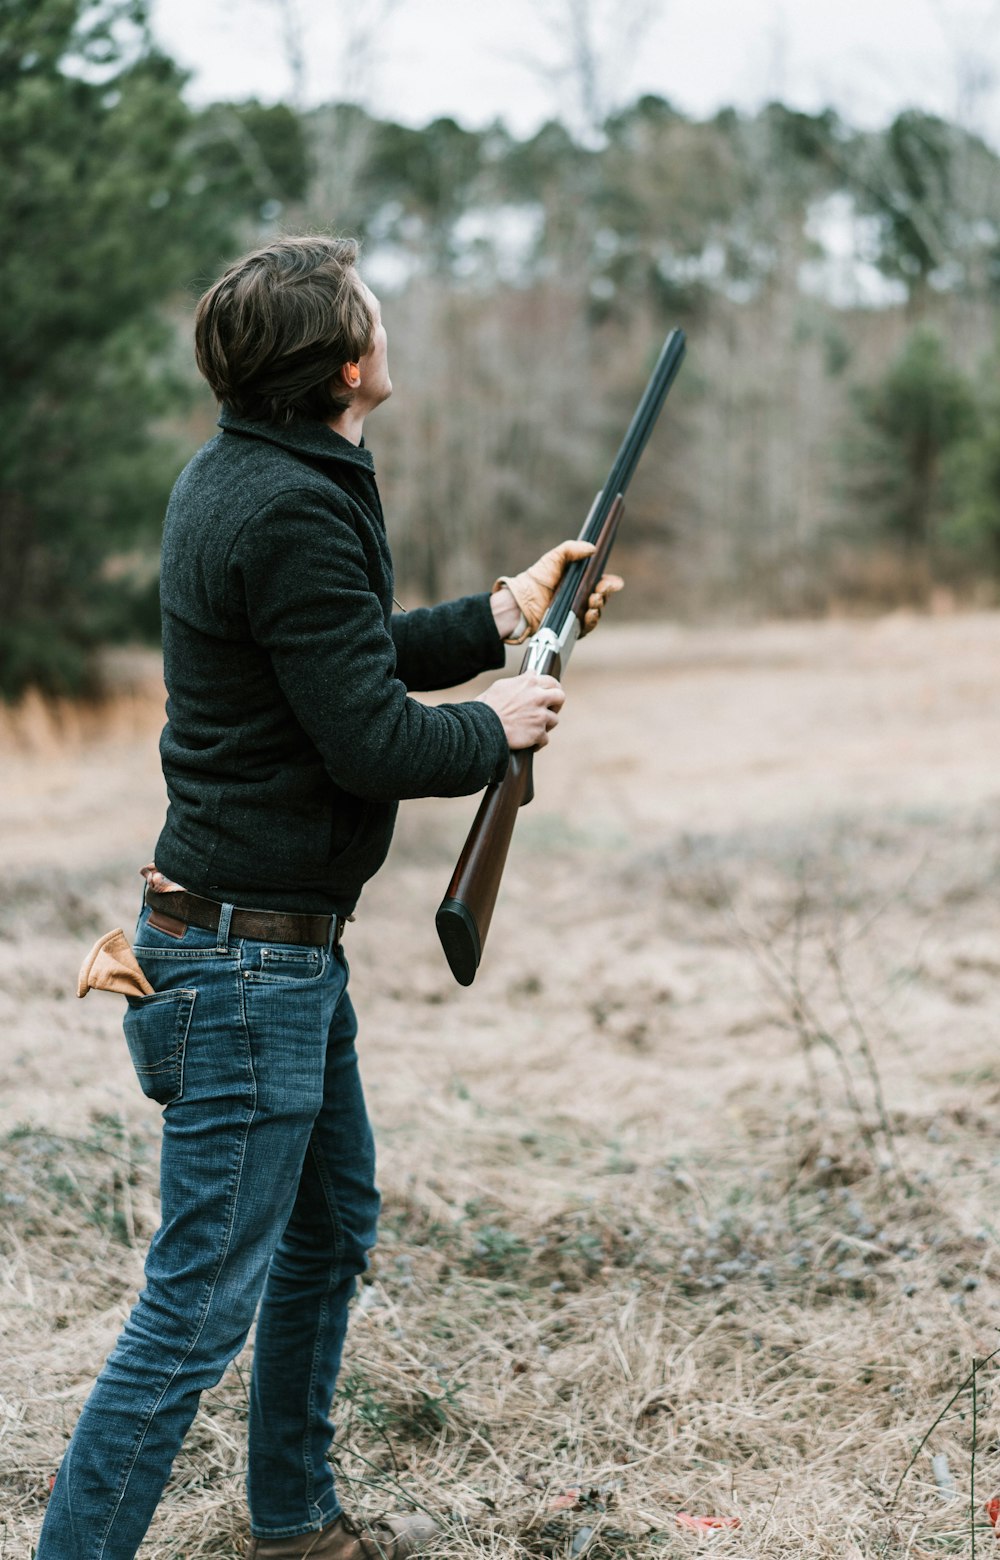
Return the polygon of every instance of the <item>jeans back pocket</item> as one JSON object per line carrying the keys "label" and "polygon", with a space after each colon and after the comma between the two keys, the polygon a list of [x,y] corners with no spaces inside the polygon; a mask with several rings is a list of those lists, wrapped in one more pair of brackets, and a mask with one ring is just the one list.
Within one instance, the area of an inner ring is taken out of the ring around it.
{"label": "jeans back pocket", "polygon": [[171,989],[140,997],[128,996],[124,1022],[124,1033],[137,1078],[144,1093],[159,1104],[166,1106],[180,1099],[183,1091],[185,1049],[197,991],[192,989]]}

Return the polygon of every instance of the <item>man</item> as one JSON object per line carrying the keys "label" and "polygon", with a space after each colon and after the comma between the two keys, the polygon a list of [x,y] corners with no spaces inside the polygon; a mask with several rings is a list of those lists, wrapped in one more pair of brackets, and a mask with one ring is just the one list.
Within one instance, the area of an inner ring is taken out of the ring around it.
{"label": "man", "polygon": [[[37,1560],[129,1560],[139,1548],[203,1389],[214,1385],[244,1342],[259,1305],[250,1401],[248,1487],[254,1560],[309,1556],[316,1560],[404,1560],[424,1548],[436,1529],[429,1517],[404,1513],[360,1526],[342,1512],[326,1455],[333,1432],[328,1416],[345,1335],[348,1302],[377,1234],[373,1143],[359,1079],[342,935],[364,885],[385,859],[400,798],[474,793],[504,773],[510,750],[545,745],[564,700],[556,680],[531,674],[496,682],[479,699],[427,708],[407,692],[452,686],[504,661],[503,641],[523,637],[538,624],[567,561],[592,549],[571,541],[487,594],[394,616],[392,563],[363,422],[392,391],[379,303],[358,277],[351,240],[284,238],[236,262],[198,304],[197,363],[222,404],[221,431],[187,465],[172,494],[164,530],[161,585],[167,720],[160,746],[170,805],[151,868],[134,944],[143,994],[128,997],[125,1034],[143,1090],[165,1107],[161,1173],[162,1220],[147,1257],[145,1286],[85,1407],[59,1471],[40,1540]],[[590,627],[619,580],[607,578],[591,599]]]}

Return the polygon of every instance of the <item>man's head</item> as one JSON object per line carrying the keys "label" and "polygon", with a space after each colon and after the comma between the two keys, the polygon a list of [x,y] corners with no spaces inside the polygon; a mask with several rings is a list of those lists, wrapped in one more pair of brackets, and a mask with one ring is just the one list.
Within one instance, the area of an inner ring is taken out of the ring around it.
{"label": "man's head", "polygon": [[353,240],[308,236],[280,238],[236,261],[201,299],[196,312],[195,343],[198,366],[217,397],[243,417],[282,424],[299,415],[334,422],[363,397],[369,410],[392,391],[385,365],[385,342],[377,301],[361,281],[355,267],[359,247]]}

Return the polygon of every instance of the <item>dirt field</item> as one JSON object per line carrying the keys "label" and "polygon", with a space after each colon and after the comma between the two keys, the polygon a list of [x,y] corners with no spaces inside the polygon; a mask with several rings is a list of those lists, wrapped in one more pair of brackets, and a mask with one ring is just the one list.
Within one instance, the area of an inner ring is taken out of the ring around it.
{"label": "dirt field", "polygon": [[[1000,617],[988,615],[729,630],[605,629],[575,657],[562,727],[537,766],[536,800],[522,818],[480,977],[468,992],[451,982],[432,924],[475,801],[408,804],[388,866],[367,892],[347,944],[386,1205],[382,1242],[348,1336],[336,1452],[345,1503],[373,1511],[404,1494],[447,1518],[439,1556],[822,1557],[935,1557],[997,1550],[983,1503],[1000,1491],[999,1297],[997,1112],[1000,1084]],[[74,999],[76,965],[97,933],[132,922],[163,806],[155,743],[162,713],[155,664],[121,663],[122,693],[104,713],[25,709],[0,726],[2,876],[0,1231],[0,1557],[28,1557],[66,1437],[140,1281],[143,1246],[155,1224],[157,1110],[138,1093],[120,1035],[120,998]],[[159,1560],[242,1554],[245,1357],[205,1401],[143,1554]],[[679,1512],[740,1522],[707,1534],[678,1523]]]}

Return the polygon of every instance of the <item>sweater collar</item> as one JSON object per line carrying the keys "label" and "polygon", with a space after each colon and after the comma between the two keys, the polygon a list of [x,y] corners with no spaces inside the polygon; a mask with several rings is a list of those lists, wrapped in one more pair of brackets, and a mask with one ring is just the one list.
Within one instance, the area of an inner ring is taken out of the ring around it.
{"label": "sweater collar", "polygon": [[217,423],[223,430],[261,439],[296,453],[326,460],[342,461],[360,467],[370,473],[374,473],[374,462],[370,452],[363,443],[358,447],[320,420],[299,417],[286,424],[278,424],[241,418],[224,404]]}

